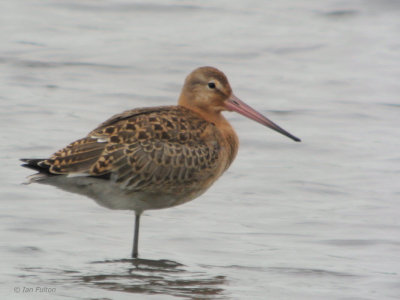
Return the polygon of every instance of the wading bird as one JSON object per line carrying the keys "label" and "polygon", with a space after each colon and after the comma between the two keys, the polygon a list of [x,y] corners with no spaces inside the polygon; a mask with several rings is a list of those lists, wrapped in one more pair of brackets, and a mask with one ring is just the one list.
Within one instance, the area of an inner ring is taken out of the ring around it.
{"label": "wading bird", "polygon": [[179,205],[194,199],[204,193],[229,167],[237,154],[238,146],[238,138],[234,130],[221,113],[223,111],[235,111],[296,141],[300,140],[248,106],[234,95],[226,77],[222,72],[212,67],[202,67],[195,70],[187,76],[177,106],[165,106],[133,109],[114,116],[100,125],[85,137],[74,142],[45,159],[23,159],[23,166],[40,172],[29,177],[29,181],[55,186],[66,191],[84,195],[94,199],[97,203],[110,209],[133,210],[135,214],[135,224],[132,257],[137,258],[138,252],[139,221],[143,210],[158,209]]}

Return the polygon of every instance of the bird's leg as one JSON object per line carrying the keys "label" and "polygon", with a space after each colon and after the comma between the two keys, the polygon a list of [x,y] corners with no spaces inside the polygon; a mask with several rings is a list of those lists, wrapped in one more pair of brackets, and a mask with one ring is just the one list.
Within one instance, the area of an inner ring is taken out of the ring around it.
{"label": "bird's leg", "polygon": [[140,217],[140,213],[135,213],[135,221],[134,236],[133,245],[132,254],[132,258],[137,258],[138,256],[138,247],[139,229]]}

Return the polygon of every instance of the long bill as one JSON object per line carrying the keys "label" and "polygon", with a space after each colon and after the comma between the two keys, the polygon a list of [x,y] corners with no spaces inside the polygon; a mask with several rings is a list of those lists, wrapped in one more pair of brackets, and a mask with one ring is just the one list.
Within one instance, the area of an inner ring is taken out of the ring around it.
{"label": "long bill", "polygon": [[230,98],[225,101],[225,106],[228,110],[238,112],[238,113],[274,130],[288,137],[297,142],[300,142],[301,140],[295,136],[291,134],[273,122],[255,110],[246,104],[234,95],[232,94]]}

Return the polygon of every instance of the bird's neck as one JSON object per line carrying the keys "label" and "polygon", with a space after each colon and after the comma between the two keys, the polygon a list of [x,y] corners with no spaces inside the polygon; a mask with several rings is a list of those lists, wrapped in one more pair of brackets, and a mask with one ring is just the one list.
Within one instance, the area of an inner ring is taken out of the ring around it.
{"label": "bird's neck", "polygon": [[178,101],[178,105],[186,108],[192,111],[193,111],[199,115],[204,119],[207,121],[216,125],[227,123],[226,119],[223,117],[220,111],[216,111],[211,108],[213,107],[206,107],[208,106],[201,107],[191,104],[191,101],[188,101],[187,96],[186,94],[182,92],[180,96]]}
{"label": "bird's neck", "polygon": [[227,160],[225,166],[225,170],[228,168],[235,158],[238,151],[239,141],[236,133],[229,122],[225,118],[219,110],[218,112],[205,110],[200,108],[187,105],[187,102],[180,98],[178,105],[186,108],[198,114],[202,118],[210,123],[214,124],[223,138],[223,147],[226,152],[226,156]]}
{"label": "bird's neck", "polygon": [[228,168],[235,158],[237,154],[239,145],[239,140],[236,133],[229,122],[225,119],[223,115],[220,113],[221,120],[219,124],[220,125],[216,125],[219,130],[221,133],[225,141],[225,145],[224,146],[226,150],[227,158],[226,164],[225,166],[225,170]]}

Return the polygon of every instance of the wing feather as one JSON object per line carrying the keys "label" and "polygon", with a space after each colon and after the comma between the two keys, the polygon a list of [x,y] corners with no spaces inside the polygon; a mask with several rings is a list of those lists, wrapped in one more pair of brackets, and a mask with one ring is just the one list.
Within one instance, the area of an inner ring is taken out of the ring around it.
{"label": "wing feather", "polygon": [[103,143],[99,143],[95,140],[87,137],[76,141],[70,144],[66,147],[60,150],[55,153],[48,159],[44,161],[44,164],[50,166],[50,172],[55,174],[82,173],[87,172],[90,167],[96,162],[103,151],[105,146]]}
{"label": "wing feather", "polygon": [[128,190],[154,191],[160,188],[164,191],[173,190],[182,184],[193,185],[212,176],[217,166],[217,160],[220,152],[219,133],[213,124],[207,122],[193,112],[182,107],[176,106],[133,110],[117,115],[103,123],[84,138],[72,143],[54,154],[45,162],[50,168],[50,172],[57,174],[84,173],[90,176],[103,176],[110,173],[110,178]]}

